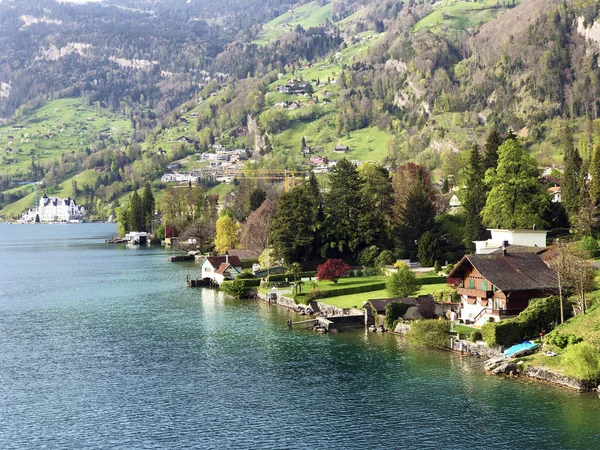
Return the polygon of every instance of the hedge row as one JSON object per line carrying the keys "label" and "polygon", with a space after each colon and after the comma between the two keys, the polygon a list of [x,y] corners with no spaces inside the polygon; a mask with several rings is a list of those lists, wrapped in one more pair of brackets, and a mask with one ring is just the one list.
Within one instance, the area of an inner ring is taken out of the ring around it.
{"label": "hedge row", "polygon": [[555,296],[542,299],[532,300],[527,308],[520,314],[516,318],[499,322],[494,322],[486,323],[482,328],[482,336],[484,341],[490,346],[510,346],[520,342],[524,339],[528,339],[537,338],[540,333],[546,333],[552,330],[560,317],[560,300]]}
{"label": "hedge row", "polygon": [[418,278],[418,280],[421,284],[422,285],[428,285],[446,283],[447,279],[445,276],[436,276],[432,277],[426,277]]}
{"label": "hedge row", "polygon": [[[289,281],[293,281],[295,275],[288,273],[284,274],[269,275],[268,280],[272,282],[277,281]],[[314,278],[316,275],[316,271],[306,271],[297,273],[298,279],[305,278]]]}
{"label": "hedge row", "polygon": [[323,298],[341,296],[374,291],[381,290],[386,288],[386,283],[376,283],[374,284],[360,286],[340,288],[323,291],[321,297]]}

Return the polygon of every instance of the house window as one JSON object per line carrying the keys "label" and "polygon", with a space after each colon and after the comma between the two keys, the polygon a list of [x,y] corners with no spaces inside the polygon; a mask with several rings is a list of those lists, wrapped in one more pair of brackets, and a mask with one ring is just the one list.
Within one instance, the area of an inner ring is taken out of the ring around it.
{"label": "house window", "polygon": [[487,291],[487,281],[483,280],[485,281],[482,281],[482,289],[483,291]]}
{"label": "house window", "polygon": [[474,289],[475,287],[475,281],[474,279],[470,279],[469,281],[469,285],[471,289]]}

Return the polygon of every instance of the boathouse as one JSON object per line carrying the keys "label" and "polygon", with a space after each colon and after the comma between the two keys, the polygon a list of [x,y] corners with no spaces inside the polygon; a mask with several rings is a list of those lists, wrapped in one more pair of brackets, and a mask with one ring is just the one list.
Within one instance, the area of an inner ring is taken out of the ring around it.
{"label": "boathouse", "polygon": [[203,283],[209,285],[220,285],[223,281],[235,279],[242,271],[242,264],[239,258],[236,256],[223,255],[225,256],[211,257],[206,258],[202,263],[200,269],[201,278]]}
{"label": "boathouse", "polygon": [[536,252],[510,252],[505,248],[501,252],[483,255],[465,255],[448,276],[448,280],[456,279],[460,282],[457,291],[461,298],[460,303],[459,318],[466,322],[480,326],[489,321],[497,321],[516,316],[527,307],[531,299],[555,295],[558,291],[556,273],[546,265]]}

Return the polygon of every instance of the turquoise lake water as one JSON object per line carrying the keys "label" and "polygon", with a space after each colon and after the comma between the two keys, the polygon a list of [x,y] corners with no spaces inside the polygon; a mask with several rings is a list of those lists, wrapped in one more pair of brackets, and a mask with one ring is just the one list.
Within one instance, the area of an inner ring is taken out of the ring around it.
{"label": "turquoise lake water", "polygon": [[213,290],[187,289],[185,283],[186,273],[194,274],[194,264],[169,264],[164,249],[132,249],[104,244],[104,239],[115,235],[114,224],[50,225],[0,225],[0,449],[43,448],[78,449],[197,448],[332,448],[531,449],[554,448],[600,449],[600,399],[594,394],[580,394],[528,381],[503,379],[484,375],[481,360],[408,346],[401,337],[351,332],[322,336],[305,330],[287,330],[286,322],[294,313],[260,303],[228,299]]}

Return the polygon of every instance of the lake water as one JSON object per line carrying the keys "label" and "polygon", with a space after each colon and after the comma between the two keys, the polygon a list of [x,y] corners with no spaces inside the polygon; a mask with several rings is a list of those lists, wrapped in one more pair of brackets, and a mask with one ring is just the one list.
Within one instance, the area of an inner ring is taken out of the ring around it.
{"label": "lake water", "polygon": [[545,448],[600,448],[600,399],[594,394],[579,394],[532,382],[509,380],[484,375],[481,360],[411,347],[401,337],[351,332],[321,336],[305,330],[288,330],[285,323],[294,313],[260,303],[228,299],[216,291],[185,288],[186,272],[194,273],[194,265],[170,264],[163,249],[128,249],[104,244],[104,239],[115,234],[114,224],[54,225],[0,225],[0,449],[25,448],[170,448],[452,448],[540,449]]}

